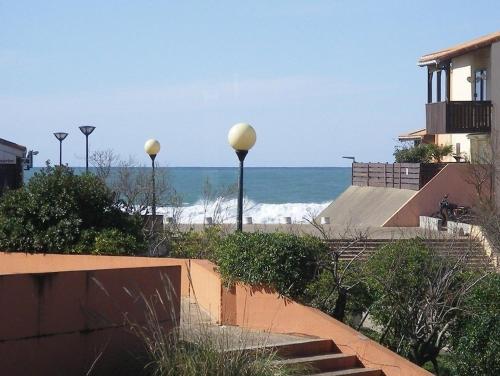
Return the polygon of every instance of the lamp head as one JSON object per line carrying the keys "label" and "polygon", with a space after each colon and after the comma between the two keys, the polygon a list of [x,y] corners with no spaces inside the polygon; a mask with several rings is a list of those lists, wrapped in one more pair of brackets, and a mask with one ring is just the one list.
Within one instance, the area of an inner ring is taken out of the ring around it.
{"label": "lamp head", "polygon": [[80,126],[79,128],[84,135],[87,136],[91,134],[95,129],[95,127],[93,126]]}
{"label": "lamp head", "polygon": [[231,146],[237,151],[247,151],[251,149],[254,145],[256,141],[256,133],[253,127],[246,123],[238,123],[233,126],[229,131],[228,136],[228,141]]}
{"label": "lamp head", "polygon": [[157,140],[153,139],[150,139],[146,141],[144,145],[144,149],[147,154],[151,156],[156,155],[159,153],[160,149],[160,144]]}
{"label": "lamp head", "polygon": [[63,141],[68,135],[68,133],[62,132],[55,132],[54,135],[59,141]]}

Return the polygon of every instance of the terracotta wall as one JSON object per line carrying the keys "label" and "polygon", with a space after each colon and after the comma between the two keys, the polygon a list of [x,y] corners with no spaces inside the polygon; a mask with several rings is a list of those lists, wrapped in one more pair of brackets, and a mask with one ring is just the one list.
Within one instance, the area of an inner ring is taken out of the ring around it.
{"label": "terracotta wall", "polygon": [[14,274],[56,272],[64,271],[93,270],[124,268],[131,268],[161,266],[180,266],[182,269],[181,295],[185,296],[189,295],[189,285],[186,271],[191,261],[187,259],[140,257],[114,256],[80,255],[46,254],[37,253],[35,254],[28,253],[12,252],[0,252],[0,275]]}
{"label": "terracotta wall", "polygon": [[[145,304],[126,293],[125,288],[133,295],[140,291],[146,296],[152,296],[157,290],[169,307],[168,312],[158,309],[161,322],[168,330],[177,325],[180,312],[180,302],[181,266],[162,266],[156,267],[78,271],[14,274],[0,275],[0,368],[2,375],[85,375],[97,358],[92,375],[137,375],[143,367],[144,358],[140,361],[132,356],[142,354],[142,344],[137,338],[125,329],[124,314],[134,323],[144,322]],[[171,293],[178,298],[169,299],[165,290],[165,277],[170,279]]]}
{"label": "terracotta wall", "polygon": [[[342,352],[349,354],[356,354],[366,367],[381,367],[387,376],[403,376],[432,375],[426,371],[347,326],[320,311],[280,297],[272,291],[264,289],[253,289],[245,285],[238,285],[230,289],[222,287],[220,278],[215,270],[215,266],[207,261],[199,260],[191,260],[192,289],[198,298],[198,304],[203,308],[211,313],[213,318],[223,325],[235,325],[251,329],[255,329],[279,333],[286,333],[301,334],[332,339]],[[207,293],[206,289],[211,289],[218,283],[220,295]]]}
{"label": "terracotta wall", "polygon": [[[469,164],[457,163],[450,163],[444,168],[415,195],[407,202],[390,218],[384,223],[384,227],[419,227],[419,216],[424,215],[428,217],[439,210],[439,204],[445,194],[449,194],[449,202],[459,205],[473,207],[476,203],[476,199],[477,195],[474,186],[468,182],[472,179],[471,173],[473,166]],[[483,186],[485,194],[489,191],[489,186]]]}

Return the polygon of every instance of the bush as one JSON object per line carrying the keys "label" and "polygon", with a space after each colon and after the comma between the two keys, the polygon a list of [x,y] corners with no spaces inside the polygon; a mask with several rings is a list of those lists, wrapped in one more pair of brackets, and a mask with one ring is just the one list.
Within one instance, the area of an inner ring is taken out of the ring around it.
{"label": "bush", "polygon": [[226,284],[231,284],[237,282],[242,282],[254,285],[262,285],[275,288],[279,294],[293,298],[300,298],[303,294],[308,283],[316,276],[318,261],[328,250],[327,245],[319,239],[312,236],[300,236],[282,233],[247,233],[239,232],[223,238],[215,249],[215,259],[222,277]]}
{"label": "bush", "polygon": [[408,146],[396,147],[393,154],[395,158],[396,163],[429,163],[433,161],[437,162],[441,162],[443,158],[451,154],[453,149],[451,145],[440,146],[435,144],[420,144],[416,146]]}
{"label": "bush", "polygon": [[475,276],[468,276],[462,263],[446,259],[427,247],[420,239],[409,239],[395,242],[381,248],[367,263],[367,284],[375,299],[370,311],[375,322],[383,328],[380,341],[387,344],[390,348],[405,356],[418,365],[431,361],[437,370],[437,355],[449,342],[451,328],[463,307],[463,301]]}
{"label": "bush", "polygon": [[129,242],[129,249],[140,250],[143,241],[141,221],[139,217],[129,215],[121,211],[112,193],[101,180],[91,174],[75,175],[72,170],[66,167],[48,167],[36,173],[25,186],[17,190],[10,191],[0,198],[0,248],[11,251],[27,251],[60,253],[77,252],[94,252],[95,238],[102,230],[109,230],[103,237],[113,236],[116,241],[118,237]]}
{"label": "bush", "polygon": [[451,353],[453,362],[452,366],[456,375],[478,375],[491,376],[500,374],[500,340],[498,336],[500,332],[500,302],[498,298],[500,294],[500,275],[493,273],[476,286],[468,300],[466,314],[460,319],[453,337]]}
{"label": "bush", "polygon": [[221,228],[217,226],[207,227],[202,231],[191,230],[186,232],[177,232],[174,234],[169,234],[171,238],[170,245],[171,249],[169,255],[171,257],[187,258],[204,259],[208,259],[215,262],[215,257],[214,255],[215,249],[222,236],[221,232]]}

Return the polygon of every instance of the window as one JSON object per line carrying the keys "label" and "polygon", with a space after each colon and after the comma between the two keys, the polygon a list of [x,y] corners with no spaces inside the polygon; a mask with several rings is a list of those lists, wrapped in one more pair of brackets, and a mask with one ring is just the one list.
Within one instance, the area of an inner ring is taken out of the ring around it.
{"label": "window", "polygon": [[474,83],[475,81],[474,90],[474,100],[477,101],[482,101],[486,100],[486,77],[487,79],[486,69],[479,69],[475,71],[475,78]]}

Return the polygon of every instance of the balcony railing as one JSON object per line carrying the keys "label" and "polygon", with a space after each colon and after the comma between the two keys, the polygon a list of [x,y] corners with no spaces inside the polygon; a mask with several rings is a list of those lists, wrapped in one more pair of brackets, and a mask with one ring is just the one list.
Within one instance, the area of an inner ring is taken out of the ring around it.
{"label": "balcony railing", "polygon": [[447,163],[427,163],[423,164],[419,163],[360,163],[356,162],[352,164],[352,185],[359,186],[385,187],[402,189],[419,190],[439,172]]}
{"label": "balcony railing", "polygon": [[491,131],[491,118],[492,106],[491,101],[448,101],[446,102],[439,102],[426,104],[426,128],[428,134],[466,133],[486,133]]}

